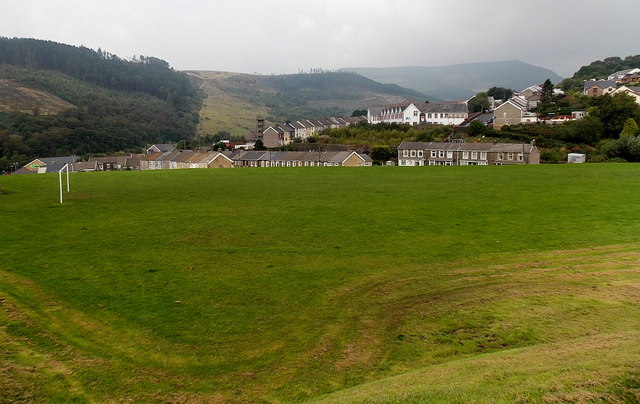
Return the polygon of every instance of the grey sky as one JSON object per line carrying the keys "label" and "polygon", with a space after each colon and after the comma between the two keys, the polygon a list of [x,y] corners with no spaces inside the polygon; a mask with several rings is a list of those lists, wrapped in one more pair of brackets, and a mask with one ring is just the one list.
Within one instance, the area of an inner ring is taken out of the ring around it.
{"label": "grey sky", "polygon": [[0,36],[37,38],[108,51],[126,59],[139,54],[163,58],[179,70],[216,70],[252,73],[291,73],[312,68],[336,69],[344,67],[438,66],[452,64],[516,59],[551,69],[562,76],[570,76],[582,65],[610,56],[626,56],[640,53],[640,26],[637,22],[640,11],[640,0],[459,0],[455,1],[385,0],[233,0],[229,1],[171,0],[3,0],[0,9]]}

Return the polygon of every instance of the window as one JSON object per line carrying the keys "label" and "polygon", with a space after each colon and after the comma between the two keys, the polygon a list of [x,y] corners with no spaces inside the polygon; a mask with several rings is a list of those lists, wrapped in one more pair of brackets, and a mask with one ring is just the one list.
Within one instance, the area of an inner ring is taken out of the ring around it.
{"label": "window", "polygon": [[419,113],[419,111],[414,111],[413,114],[414,117],[417,117]]}
{"label": "window", "polygon": [[436,150],[432,150],[431,153],[431,157],[433,158],[437,157],[437,153]]}
{"label": "window", "polygon": [[423,157],[423,150],[418,150],[417,152],[417,156],[419,157]]}
{"label": "window", "polygon": [[438,153],[438,157],[440,158],[444,158],[445,154],[445,151],[443,150],[439,150]]}
{"label": "window", "polygon": [[485,152],[481,152],[480,155],[480,159],[482,160],[486,160],[487,158],[487,153]]}
{"label": "window", "polygon": [[462,158],[464,159],[468,159],[469,157],[469,152],[467,151],[463,151],[462,154]]}
{"label": "window", "polygon": [[519,161],[523,161],[523,155],[524,154],[520,153],[518,154],[517,155],[517,160]]}
{"label": "window", "polygon": [[410,152],[410,156],[412,157],[416,157],[416,152],[415,150],[411,150]]}
{"label": "window", "polygon": [[409,153],[409,151],[407,150],[403,150],[403,157],[408,157]]}
{"label": "window", "polygon": [[513,153],[508,153],[508,160],[513,160]]}
{"label": "window", "polygon": [[436,161],[430,160],[429,161],[429,165],[432,166],[436,165],[435,162]]}
{"label": "window", "polygon": [[452,158],[453,156],[453,151],[447,151],[447,158]]}
{"label": "window", "polygon": [[472,159],[476,160],[478,157],[478,153],[476,151],[472,151],[471,154],[471,159]]}
{"label": "window", "polygon": [[499,153],[498,158],[500,160],[504,160],[504,153],[500,152],[502,153]]}

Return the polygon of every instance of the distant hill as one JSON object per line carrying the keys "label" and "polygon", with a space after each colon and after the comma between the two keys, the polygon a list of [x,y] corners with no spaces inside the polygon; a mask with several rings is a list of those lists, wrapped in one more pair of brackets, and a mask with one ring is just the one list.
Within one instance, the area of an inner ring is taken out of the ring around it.
{"label": "distant hill", "polygon": [[213,134],[224,131],[241,136],[250,130],[255,130],[255,118],[260,115],[270,122],[278,122],[303,118],[320,118],[330,116],[347,116],[357,109],[365,109],[371,105],[388,104],[410,99],[423,101],[428,96],[420,92],[404,88],[394,84],[383,84],[354,73],[342,72],[328,72],[266,76],[224,72],[192,71],[187,73],[198,81],[200,86],[207,94],[200,115],[200,134]]}
{"label": "distant hill", "polygon": [[466,99],[481,91],[485,91],[492,87],[502,87],[521,90],[531,85],[542,83],[548,78],[555,84],[561,81],[562,77],[548,69],[531,65],[520,61],[511,61],[474,63],[435,67],[405,67],[383,68],[361,68],[353,67],[341,69],[343,70],[357,73],[376,81],[383,83],[391,83],[427,94],[435,99],[454,100]]}

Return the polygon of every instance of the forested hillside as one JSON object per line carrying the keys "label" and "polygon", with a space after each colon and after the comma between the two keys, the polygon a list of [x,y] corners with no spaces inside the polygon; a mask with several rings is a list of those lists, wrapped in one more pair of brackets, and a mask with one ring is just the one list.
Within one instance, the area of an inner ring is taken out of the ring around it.
{"label": "forested hillside", "polygon": [[585,81],[593,79],[605,79],[609,76],[618,71],[640,67],[640,55],[634,55],[632,56],[628,56],[623,59],[619,57],[609,57],[602,60],[595,61],[587,65],[580,67],[572,77],[562,81],[561,86],[563,90],[581,90]]}
{"label": "forested hillside", "polygon": [[174,71],[167,62],[151,57],[139,57],[129,62],[106,52],[41,40],[0,38],[0,78],[30,89],[47,92],[74,106],[53,115],[41,115],[36,107],[30,113],[14,110],[0,112],[0,170],[4,170],[13,162],[23,163],[35,156],[50,156],[73,153],[77,155],[139,148],[153,142],[175,141],[195,136],[202,96],[200,91],[192,84],[188,76]]}

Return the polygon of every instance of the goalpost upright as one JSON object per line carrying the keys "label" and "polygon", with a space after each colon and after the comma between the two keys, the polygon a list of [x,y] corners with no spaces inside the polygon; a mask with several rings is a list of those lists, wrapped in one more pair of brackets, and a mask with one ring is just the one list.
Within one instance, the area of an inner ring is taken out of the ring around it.
{"label": "goalpost upright", "polygon": [[62,171],[66,169],[66,178],[67,192],[70,192],[69,173],[69,166],[70,165],[66,164],[58,171],[59,175],[59,188],[60,204],[64,203],[63,202],[63,186],[62,175]]}

